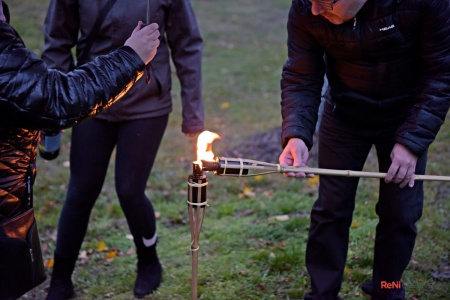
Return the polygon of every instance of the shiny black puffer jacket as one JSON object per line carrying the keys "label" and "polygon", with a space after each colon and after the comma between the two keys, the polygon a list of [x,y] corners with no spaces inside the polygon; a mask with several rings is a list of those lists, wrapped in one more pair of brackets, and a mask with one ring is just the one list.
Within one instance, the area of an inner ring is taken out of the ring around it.
{"label": "shiny black puffer jacket", "polygon": [[136,53],[130,47],[122,47],[108,55],[102,56],[66,75],[58,71],[49,69],[43,61],[26,49],[21,39],[12,27],[8,24],[0,21],[0,222],[19,213],[28,199],[27,184],[31,185],[34,179],[36,155],[38,136],[38,129],[61,129],[75,125],[84,119],[93,116],[112,104],[122,96],[143,74],[145,65]]}
{"label": "shiny black puffer jacket", "polygon": [[282,142],[284,147],[290,138],[296,137],[304,140],[308,147],[312,148],[312,136],[315,129],[322,85],[325,70],[329,83],[329,89],[325,97],[335,105],[334,114],[356,126],[364,126],[373,128],[389,126],[397,129],[395,141],[404,145],[417,155],[423,154],[434,139],[444,121],[450,105],[450,2],[441,0],[368,0],[354,19],[340,25],[334,25],[322,17],[312,15],[309,0],[294,0],[290,9],[288,25],[288,58],[284,66],[281,84],[282,90],[282,113],[283,119]]}

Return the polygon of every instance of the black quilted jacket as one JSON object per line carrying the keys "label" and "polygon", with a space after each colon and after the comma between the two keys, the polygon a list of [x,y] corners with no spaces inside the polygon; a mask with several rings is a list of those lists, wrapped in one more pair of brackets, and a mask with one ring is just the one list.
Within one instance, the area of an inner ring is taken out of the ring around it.
{"label": "black quilted jacket", "polygon": [[290,138],[295,137],[302,138],[310,149],[312,145],[312,137],[315,127],[325,70],[330,85],[325,97],[335,105],[334,113],[355,125],[372,127],[393,126],[397,129],[395,141],[404,145],[417,155],[423,154],[434,139],[444,121],[450,105],[450,2],[446,0],[368,0],[353,20],[340,25],[333,25],[322,17],[311,15],[311,4],[306,0],[294,0],[289,14],[288,29],[288,58],[283,69],[281,85],[282,91],[282,146],[284,147]]}
{"label": "black quilted jacket", "polygon": [[100,57],[91,63],[85,65],[66,75],[55,70],[49,70],[43,61],[26,49],[21,39],[11,26],[4,22],[0,22],[0,222],[19,213],[28,199],[27,184],[31,185],[34,179],[37,143],[38,139],[38,129],[57,129],[72,126],[87,118],[93,116],[112,104],[131,87],[134,82],[142,76],[145,66],[137,54],[130,47],[123,47],[108,55]]}

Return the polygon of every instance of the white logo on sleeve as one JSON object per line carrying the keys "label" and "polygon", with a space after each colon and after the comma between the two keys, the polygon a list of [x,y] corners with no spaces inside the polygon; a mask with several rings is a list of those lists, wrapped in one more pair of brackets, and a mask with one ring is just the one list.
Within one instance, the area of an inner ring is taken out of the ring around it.
{"label": "white logo on sleeve", "polygon": [[385,31],[391,30],[391,29],[395,28],[395,25],[393,24],[388,26],[380,28],[379,29],[380,32]]}

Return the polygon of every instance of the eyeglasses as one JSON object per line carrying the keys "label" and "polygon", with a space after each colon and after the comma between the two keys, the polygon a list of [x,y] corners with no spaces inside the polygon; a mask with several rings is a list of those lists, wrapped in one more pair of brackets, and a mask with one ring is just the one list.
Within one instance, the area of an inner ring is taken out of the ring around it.
{"label": "eyeglasses", "polygon": [[340,0],[307,0],[311,3],[315,2],[319,7],[325,10],[332,11],[333,9],[334,4],[335,4]]}

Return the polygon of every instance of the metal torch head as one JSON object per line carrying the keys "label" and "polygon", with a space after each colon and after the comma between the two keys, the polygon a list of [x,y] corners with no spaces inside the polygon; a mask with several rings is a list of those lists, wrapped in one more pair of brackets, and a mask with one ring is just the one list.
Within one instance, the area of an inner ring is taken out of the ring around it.
{"label": "metal torch head", "polygon": [[241,163],[234,160],[232,162],[228,159],[222,157],[215,160],[217,161],[206,161],[202,160],[202,166],[203,171],[212,171],[216,175],[239,175],[237,174],[243,175],[247,175],[249,170],[245,168],[250,164],[246,162]]}
{"label": "metal torch head", "polygon": [[194,161],[193,164],[193,173],[188,176],[188,203],[192,206],[200,207],[204,207],[207,203],[207,187],[208,181],[206,175],[203,174],[202,166],[201,162]]}
{"label": "metal torch head", "polygon": [[214,161],[210,161],[202,160],[201,162],[202,166],[202,170],[205,171],[214,172],[216,175],[216,172],[220,169],[220,165],[218,160]]}
{"label": "metal torch head", "polygon": [[194,173],[192,174],[200,177],[204,174],[203,173],[202,161],[194,161],[192,166],[193,168],[192,172]]}

